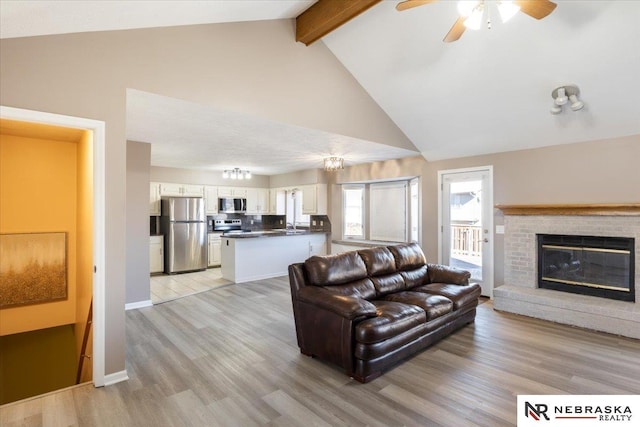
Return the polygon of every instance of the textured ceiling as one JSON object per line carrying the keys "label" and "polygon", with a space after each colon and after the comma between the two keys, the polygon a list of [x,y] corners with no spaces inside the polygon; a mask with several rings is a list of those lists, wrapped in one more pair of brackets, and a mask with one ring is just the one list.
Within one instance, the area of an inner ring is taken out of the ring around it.
{"label": "textured ceiling", "polygon": [[[467,31],[458,42],[446,44],[441,41],[456,18],[455,2],[444,0],[401,12],[394,10],[396,1],[385,0],[321,39],[428,160],[434,160],[640,134],[640,24],[640,1],[557,1],[558,8],[540,22],[519,12],[507,25],[494,18],[492,30]],[[160,144],[152,149],[152,160],[168,166],[180,162],[207,168],[244,166],[265,174],[317,166],[320,158],[338,146],[350,148],[351,163],[376,160],[365,156],[366,152],[395,157],[403,153],[380,144],[366,146],[367,142],[307,129],[209,110],[198,111],[198,106],[192,104],[189,115],[180,114],[174,107],[184,101],[155,99],[154,117],[138,108],[153,99],[151,94],[138,93],[128,99],[128,138]],[[307,8],[313,1],[280,1],[258,0],[159,2],[88,1],[78,2],[40,1],[16,2],[1,0],[0,29],[2,37],[189,24],[291,18]],[[173,116],[172,130],[200,114],[222,116],[241,127],[191,128],[195,137],[182,143],[184,152],[163,151],[162,141],[168,131],[152,133],[149,123],[166,124],[167,117]],[[556,116],[549,114],[552,90],[557,86],[571,83],[579,85],[586,107],[579,112],[566,111]],[[216,157],[203,157],[208,150],[204,141],[216,138],[229,142],[224,148],[218,148]],[[243,144],[258,157],[237,156]],[[276,130],[289,138],[274,137]],[[302,140],[312,141],[306,146],[299,145]],[[262,134],[247,133],[244,127]]]}
{"label": "textured ceiling", "polygon": [[155,0],[134,1],[128,0],[86,0],[78,1],[38,0],[18,1],[0,0],[0,38],[7,38],[54,34],[156,27],[231,22],[282,19],[295,17],[308,8],[315,0],[204,0],[197,1]]}
{"label": "textured ceiling", "polygon": [[350,165],[420,155],[417,152],[330,133],[295,126],[234,112],[219,110],[191,102],[130,89],[127,93],[127,140],[152,143],[151,162],[153,166],[176,167],[187,167],[196,169],[219,170],[239,167],[260,175],[269,175],[322,167],[323,158],[338,153],[345,158],[345,165]]}

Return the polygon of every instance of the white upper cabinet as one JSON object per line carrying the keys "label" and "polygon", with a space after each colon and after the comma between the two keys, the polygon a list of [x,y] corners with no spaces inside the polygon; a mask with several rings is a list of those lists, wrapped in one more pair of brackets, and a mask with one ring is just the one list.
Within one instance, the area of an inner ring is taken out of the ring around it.
{"label": "white upper cabinet", "polygon": [[269,190],[262,188],[246,188],[247,210],[246,214],[265,214],[269,213]]}
{"label": "white upper cabinet", "polygon": [[171,183],[160,183],[160,195],[163,196],[190,197],[204,197],[204,186],[200,185],[179,184]]}
{"label": "white upper cabinet", "polygon": [[218,187],[214,186],[205,186],[205,210],[207,215],[213,215],[218,214]]}
{"label": "white upper cabinet", "polygon": [[283,188],[273,188],[269,190],[269,214],[276,215],[286,215],[286,190]]}
{"label": "white upper cabinet", "polygon": [[168,183],[161,183],[160,186],[160,195],[163,196],[182,196],[182,184]]}
{"label": "white upper cabinet", "polygon": [[160,216],[161,212],[161,206],[160,185],[159,183],[151,182],[150,185],[150,216]]}
{"label": "white upper cabinet", "polygon": [[194,197],[204,197],[204,186],[200,185],[183,185],[182,187],[183,195],[182,193],[183,196]]}
{"label": "white upper cabinet", "polygon": [[227,197],[234,198],[247,198],[247,214],[257,214],[286,215],[286,207],[287,191],[298,189],[302,200],[301,213],[306,215],[327,213],[327,184],[313,184],[287,188],[263,188],[233,187],[150,182],[150,216],[160,216],[160,201],[161,197],[173,196],[178,197],[203,197],[205,201],[205,209],[206,215],[218,215],[218,199]]}
{"label": "white upper cabinet", "polygon": [[225,197],[246,198],[247,196],[247,188],[233,187],[218,187],[218,197]]}
{"label": "white upper cabinet", "polygon": [[317,214],[327,214],[327,184],[315,184],[313,185],[304,185],[299,188],[302,192],[302,213],[306,215]]}

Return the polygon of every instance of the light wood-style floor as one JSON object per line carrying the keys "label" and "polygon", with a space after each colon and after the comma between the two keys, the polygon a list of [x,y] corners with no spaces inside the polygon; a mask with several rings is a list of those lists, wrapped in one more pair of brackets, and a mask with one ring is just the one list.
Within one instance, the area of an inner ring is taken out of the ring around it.
{"label": "light wood-style floor", "polygon": [[490,301],[480,305],[476,322],[448,337],[370,383],[364,385],[349,379],[334,367],[301,355],[297,349],[287,278],[274,279],[223,287],[147,308],[127,311],[127,368],[130,381],[98,389],[87,385],[0,408],[0,422],[2,426],[272,426],[401,426],[514,426],[516,419],[516,395],[521,394],[640,394],[640,341],[570,327],[493,311]]}
{"label": "light wood-style floor", "polygon": [[163,274],[150,276],[150,286],[151,300],[153,304],[158,304],[217,288],[233,283],[222,278],[221,268],[210,268],[204,271],[198,272],[175,274],[171,275]]}

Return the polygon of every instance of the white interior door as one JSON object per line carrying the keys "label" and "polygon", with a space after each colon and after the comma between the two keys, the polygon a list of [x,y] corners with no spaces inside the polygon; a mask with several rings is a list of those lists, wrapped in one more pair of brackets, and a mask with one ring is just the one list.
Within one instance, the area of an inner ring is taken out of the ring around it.
{"label": "white interior door", "polygon": [[470,271],[472,281],[480,284],[482,288],[482,295],[491,297],[493,286],[493,248],[492,183],[492,167],[485,168],[445,171],[439,172],[440,188],[440,262],[454,267]]}

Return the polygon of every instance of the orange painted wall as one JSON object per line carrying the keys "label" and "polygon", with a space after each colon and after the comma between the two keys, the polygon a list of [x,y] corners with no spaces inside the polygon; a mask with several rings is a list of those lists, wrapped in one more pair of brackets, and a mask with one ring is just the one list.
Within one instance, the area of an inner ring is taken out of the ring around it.
{"label": "orange painted wall", "polygon": [[45,232],[67,232],[67,270],[68,298],[63,301],[0,309],[0,335],[4,335],[75,323],[76,319],[77,231],[77,161],[78,143],[71,142],[13,136],[0,134],[0,233]]}
{"label": "orange painted wall", "polygon": [[[77,361],[79,361],[82,349],[82,343],[87,323],[86,324],[93,293],[93,171],[93,133],[86,130],[77,144],[77,203],[77,276],[77,299],[75,332]],[[80,382],[90,381],[92,377],[92,359],[84,359]],[[93,329],[90,328],[85,354],[93,355],[93,341],[92,337]]]}

